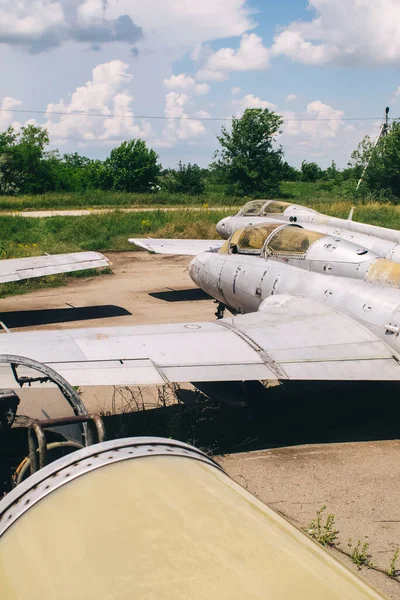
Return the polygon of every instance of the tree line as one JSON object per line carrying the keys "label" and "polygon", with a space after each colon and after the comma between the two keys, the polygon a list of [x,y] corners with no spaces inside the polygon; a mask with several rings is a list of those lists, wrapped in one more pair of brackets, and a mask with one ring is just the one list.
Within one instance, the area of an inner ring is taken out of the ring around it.
{"label": "tree line", "polygon": [[[88,190],[131,192],[149,192],[162,190],[173,193],[195,195],[204,194],[208,184],[216,185],[228,195],[255,197],[277,197],[280,193],[280,181],[323,182],[340,195],[368,195],[388,199],[400,199],[400,123],[394,122],[387,136],[375,147],[368,135],[352,154],[347,168],[339,170],[334,162],[325,170],[316,163],[303,160],[300,170],[288,164],[284,159],[284,152],[278,141],[283,121],[279,115],[267,109],[247,109],[240,118],[233,117],[230,129],[223,127],[217,139],[219,146],[208,169],[204,169],[195,164],[178,163],[176,169],[163,169],[156,152],[140,139],[126,141],[113,149],[105,160],[92,160],[75,152],[61,155],[58,150],[48,150],[49,140],[48,132],[43,128],[30,124],[17,131],[11,127],[0,134],[0,195],[41,194],[48,192],[84,192]],[[361,186],[356,191],[356,185],[367,164]]]}

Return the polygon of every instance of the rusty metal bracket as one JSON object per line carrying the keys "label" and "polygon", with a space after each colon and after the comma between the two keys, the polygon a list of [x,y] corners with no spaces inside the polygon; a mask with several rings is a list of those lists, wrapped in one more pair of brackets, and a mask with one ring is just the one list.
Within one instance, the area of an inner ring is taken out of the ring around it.
{"label": "rusty metal bracket", "polygon": [[28,430],[28,441],[29,449],[30,471],[31,475],[43,467],[47,464],[47,447],[45,433],[44,429],[82,423],[87,423],[86,442],[86,446],[88,446],[105,441],[106,436],[104,424],[102,419],[98,414],[92,413],[92,414],[45,420],[32,422]]}

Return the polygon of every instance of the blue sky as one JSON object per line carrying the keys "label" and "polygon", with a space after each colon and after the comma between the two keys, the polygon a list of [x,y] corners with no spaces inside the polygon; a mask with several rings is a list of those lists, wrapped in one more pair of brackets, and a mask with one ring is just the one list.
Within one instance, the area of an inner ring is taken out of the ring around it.
{"label": "blue sky", "polygon": [[[227,117],[241,114],[246,107],[268,107],[284,117],[285,123],[279,140],[290,163],[298,166],[303,159],[314,160],[326,167],[333,159],[342,167],[346,165],[352,151],[365,134],[376,135],[385,106],[390,105],[392,117],[400,115],[400,3],[396,0],[283,0],[198,0],[19,0],[3,0],[0,4],[0,47],[2,70],[0,85],[0,126],[2,130],[12,123],[17,128],[28,121],[48,127],[53,146],[64,152],[78,151],[91,157],[103,158],[124,140],[140,136],[157,151],[164,166],[174,166],[179,160],[208,165],[217,146],[216,136],[224,122],[208,121],[205,117]],[[50,116],[17,112],[28,108],[68,114]],[[77,116],[76,112],[105,115],[116,114],[121,118]]]}

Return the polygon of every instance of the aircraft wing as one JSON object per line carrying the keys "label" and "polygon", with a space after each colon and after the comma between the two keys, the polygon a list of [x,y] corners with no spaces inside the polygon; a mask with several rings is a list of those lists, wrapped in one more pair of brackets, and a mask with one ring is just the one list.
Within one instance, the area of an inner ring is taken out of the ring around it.
{"label": "aircraft wing", "polygon": [[106,267],[110,264],[106,257],[99,253],[95,252],[77,252],[79,253],[61,254],[0,260],[0,284],[7,282],[16,281],[61,273]]}
{"label": "aircraft wing", "polygon": [[159,254],[187,255],[194,256],[207,251],[218,250],[226,240],[210,240],[188,239],[163,239],[141,238],[130,238],[128,241],[133,244],[154,253]]}
{"label": "aircraft wing", "polygon": [[[172,382],[197,382],[259,380],[333,380],[400,381],[399,356],[369,330],[351,318],[319,302],[306,298],[278,295],[265,300],[260,311],[211,322],[187,323],[110,328],[97,328],[0,334],[0,354],[20,355],[46,363],[60,373],[73,385],[131,385],[160,384]],[[10,368],[0,365],[0,387],[16,387],[10,380]]]}

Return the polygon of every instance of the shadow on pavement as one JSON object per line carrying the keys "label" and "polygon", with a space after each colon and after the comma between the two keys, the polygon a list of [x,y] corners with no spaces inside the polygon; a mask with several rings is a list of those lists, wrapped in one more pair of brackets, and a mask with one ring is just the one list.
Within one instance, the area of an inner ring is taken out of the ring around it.
{"label": "shadow on pavement", "polygon": [[156,292],[149,293],[149,296],[158,299],[168,302],[196,301],[210,299],[212,298],[202,290],[197,288],[192,289],[178,290],[171,290]]}
{"label": "shadow on pavement", "polygon": [[88,320],[132,315],[129,311],[121,307],[113,305],[101,305],[97,306],[92,306],[73,308],[64,308],[35,310],[0,312],[0,320],[10,329],[18,327],[29,327],[39,325]]}

